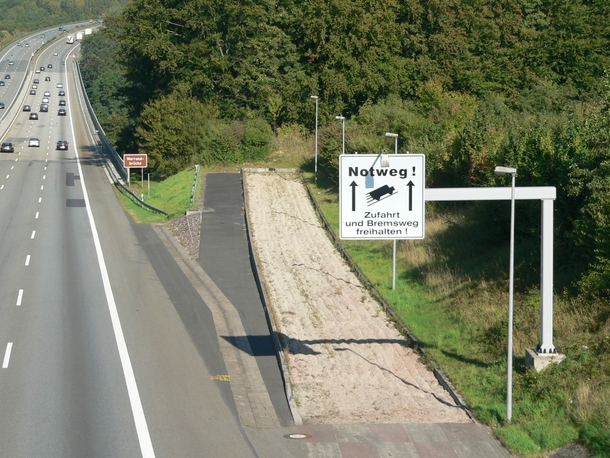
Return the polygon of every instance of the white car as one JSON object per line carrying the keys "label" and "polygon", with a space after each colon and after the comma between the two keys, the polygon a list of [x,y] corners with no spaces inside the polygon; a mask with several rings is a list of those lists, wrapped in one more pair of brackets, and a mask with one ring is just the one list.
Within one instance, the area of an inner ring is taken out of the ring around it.
{"label": "white car", "polygon": [[50,91],[45,91],[43,95],[45,97],[50,97],[51,95]]}
{"label": "white car", "polygon": [[37,138],[30,138],[28,144],[29,147],[40,147],[40,140]]}
{"label": "white car", "polygon": [[61,83],[57,83],[57,88],[63,88],[63,84]]}
{"label": "white car", "polygon": [[42,103],[44,103],[48,104],[49,102],[49,98],[46,98],[46,97],[42,99]]}

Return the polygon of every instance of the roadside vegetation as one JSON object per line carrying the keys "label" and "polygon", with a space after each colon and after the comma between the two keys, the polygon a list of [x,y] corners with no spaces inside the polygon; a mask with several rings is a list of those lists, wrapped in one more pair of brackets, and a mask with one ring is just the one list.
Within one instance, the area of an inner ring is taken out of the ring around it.
{"label": "roadside vegetation", "polygon": [[[540,373],[524,369],[524,352],[539,342],[540,202],[517,202],[514,393],[513,422],[506,422],[506,374],[509,208],[506,202],[428,204],[425,240],[398,242],[398,289],[391,291],[391,242],[346,242],[354,259],[450,378],[479,420],[489,425],[512,452],[524,456],[540,456],[573,440],[585,445],[599,457],[610,456],[610,77],[610,4],[606,2],[530,1],[506,2],[438,0],[323,2],[229,2],[188,1],[177,4],[132,0],[121,14],[106,19],[107,30],[83,41],[82,68],[89,94],[106,132],[119,151],[148,153],[157,206],[173,214],[184,210],[164,209],[164,196],[180,191],[161,189],[170,178],[200,163],[204,170],[238,170],[243,166],[302,167],[313,187],[315,107],[311,94],[319,96],[319,181],[315,192],[329,221],[337,227],[337,169],[343,134],[336,115],[346,116],[346,152],[375,153],[394,147],[383,133],[399,133],[399,151],[426,154],[427,187],[508,186],[507,180],[492,174],[496,164],[518,168],[517,186],[556,186],[554,344],[567,360]],[[192,182],[186,177],[187,197]]]}

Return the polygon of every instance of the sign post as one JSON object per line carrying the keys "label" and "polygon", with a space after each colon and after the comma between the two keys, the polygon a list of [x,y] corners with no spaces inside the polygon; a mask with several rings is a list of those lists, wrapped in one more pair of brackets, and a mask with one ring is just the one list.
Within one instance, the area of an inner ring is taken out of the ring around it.
{"label": "sign post", "polygon": [[141,185],[143,188],[143,169],[147,167],[147,154],[124,154],[123,159],[124,167],[128,169],[128,185],[130,181],[130,168],[141,168]]}
{"label": "sign post", "polygon": [[418,154],[365,154],[351,155],[340,155],[339,168],[340,238],[348,240],[413,239],[423,239],[425,234],[425,156]]}

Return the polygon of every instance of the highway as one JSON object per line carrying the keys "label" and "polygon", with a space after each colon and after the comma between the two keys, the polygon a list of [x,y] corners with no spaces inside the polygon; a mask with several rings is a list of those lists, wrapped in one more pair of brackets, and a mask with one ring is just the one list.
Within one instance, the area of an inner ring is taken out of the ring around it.
{"label": "highway", "polygon": [[[12,75],[0,89],[0,98],[7,106],[0,114],[0,141],[13,141],[16,152],[0,154],[0,393],[0,457],[117,457],[258,456],[240,425],[229,385],[222,380],[226,372],[210,312],[201,305],[202,330],[208,342],[205,356],[194,344],[161,281],[149,261],[150,251],[163,251],[157,238],[132,224],[119,206],[106,173],[96,153],[96,144],[85,124],[73,74],[73,57],[78,51],[78,45],[67,45],[64,38],[53,41],[56,29],[34,35],[0,55],[0,73]],[[45,91],[49,91],[48,112],[39,112]],[[54,149],[58,139],[70,142],[67,152]],[[67,116],[58,116],[59,100],[66,100]],[[34,121],[22,107],[27,104],[40,116]],[[41,139],[40,147],[27,146],[32,136]],[[166,275],[181,280],[169,265]],[[29,94],[37,78],[36,93]]]}

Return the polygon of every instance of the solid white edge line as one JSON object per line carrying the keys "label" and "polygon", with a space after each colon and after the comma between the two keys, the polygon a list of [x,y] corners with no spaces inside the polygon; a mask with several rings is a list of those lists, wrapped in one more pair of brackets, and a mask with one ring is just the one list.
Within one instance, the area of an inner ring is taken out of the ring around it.
{"label": "solid white edge line", "polygon": [[[105,263],[101,246],[90,204],[84,176],[78,150],[75,145],[74,150],[87,213],[91,229],[109,311],[125,379],[141,451],[143,458],[154,458],[155,456],[150,436],[133,369],[131,363],[118,312]],[[74,146],[76,142],[71,112],[69,116]],[[69,106],[69,78],[66,78],[66,93],[67,103]]]}
{"label": "solid white edge line", "polygon": [[11,354],[13,343],[14,342],[8,342],[7,345],[6,349],[2,366],[3,370],[5,368],[8,368]]}

